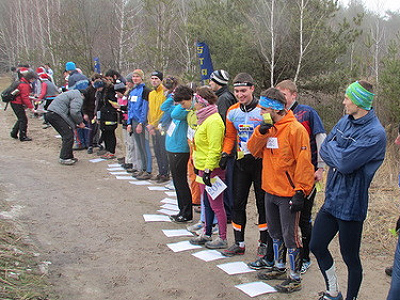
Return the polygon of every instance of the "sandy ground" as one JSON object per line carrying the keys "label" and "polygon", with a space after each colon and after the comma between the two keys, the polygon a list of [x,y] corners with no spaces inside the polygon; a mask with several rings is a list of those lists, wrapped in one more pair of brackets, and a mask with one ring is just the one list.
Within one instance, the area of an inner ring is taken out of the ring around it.
{"label": "sandy ground", "polygon": [[[154,214],[159,207],[160,201],[167,195],[159,191],[149,191],[147,187],[130,185],[127,181],[118,180],[107,172],[108,161],[96,163],[89,162],[94,156],[81,151],[75,154],[80,160],[75,166],[63,166],[58,163],[58,154],[61,141],[55,137],[56,133],[52,128],[42,129],[40,120],[30,118],[28,134],[34,141],[22,143],[10,138],[9,132],[15,119],[12,110],[0,111],[0,194],[13,208],[10,213],[21,231],[39,250],[41,260],[52,262],[49,266],[49,277],[60,299],[88,300],[97,299],[200,299],[204,300],[219,299],[247,299],[251,298],[233,286],[238,284],[257,281],[255,273],[229,276],[216,266],[221,263],[237,261],[249,262],[255,259],[257,232],[254,200],[250,200],[248,212],[249,217],[246,238],[247,251],[245,255],[206,263],[190,254],[195,250],[174,253],[165,244],[184,240],[188,238],[166,238],[161,229],[179,229],[185,226],[172,223],[144,223],[143,214]],[[382,270],[392,262],[391,255],[369,255],[369,245],[364,242],[362,256],[365,275],[359,299],[385,299],[390,280]],[[318,292],[325,288],[314,257],[313,265],[303,277],[303,290],[290,295],[274,294],[259,296],[258,299],[318,299]],[[340,284],[345,289],[347,273],[342,261],[339,257],[337,263]],[[338,256],[339,250],[335,241],[330,249]],[[233,242],[233,233],[229,227],[229,241]]]}

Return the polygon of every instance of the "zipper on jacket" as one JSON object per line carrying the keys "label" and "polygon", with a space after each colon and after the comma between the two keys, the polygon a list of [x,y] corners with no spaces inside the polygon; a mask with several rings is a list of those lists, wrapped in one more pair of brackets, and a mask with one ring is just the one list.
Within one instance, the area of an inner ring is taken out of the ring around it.
{"label": "zipper on jacket", "polygon": [[294,184],[288,172],[289,171],[285,171],[285,173],[287,177],[289,182],[293,189],[295,188]]}

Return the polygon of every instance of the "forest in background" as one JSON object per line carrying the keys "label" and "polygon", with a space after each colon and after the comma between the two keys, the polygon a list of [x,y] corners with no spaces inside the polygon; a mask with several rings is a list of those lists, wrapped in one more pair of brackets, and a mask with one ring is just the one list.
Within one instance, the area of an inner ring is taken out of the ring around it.
{"label": "forest in background", "polygon": [[352,0],[347,7],[343,7],[333,0],[111,0],[0,0],[0,73],[5,72],[18,63],[28,63],[34,66],[50,62],[59,80],[66,61],[73,61],[89,76],[93,71],[93,58],[99,56],[103,72],[112,67],[125,74],[136,68],[141,68],[147,73],[157,69],[167,74],[179,76],[184,82],[200,80],[200,71],[196,50],[196,41],[206,42],[210,48],[214,69],[224,68],[233,76],[240,72],[248,72],[256,79],[258,91],[269,87],[284,79],[290,78],[298,84],[302,98],[317,108],[328,130],[342,114],[342,100],[345,87],[352,81],[361,78],[373,82],[377,96],[375,106],[382,122],[395,128],[400,120],[400,57],[399,48],[400,12],[387,11],[384,15],[379,15],[366,9],[361,1]]}

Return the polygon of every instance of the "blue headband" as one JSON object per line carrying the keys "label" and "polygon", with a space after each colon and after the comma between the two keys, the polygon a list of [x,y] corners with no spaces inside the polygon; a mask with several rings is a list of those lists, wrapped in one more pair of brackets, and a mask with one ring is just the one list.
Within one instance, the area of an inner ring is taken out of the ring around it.
{"label": "blue headband", "polygon": [[285,109],[285,105],[281,102],[277,100],[273,99],[263,96],[260,97],[259,105],[265,108],[270,108],[276,110],[283,110]]}

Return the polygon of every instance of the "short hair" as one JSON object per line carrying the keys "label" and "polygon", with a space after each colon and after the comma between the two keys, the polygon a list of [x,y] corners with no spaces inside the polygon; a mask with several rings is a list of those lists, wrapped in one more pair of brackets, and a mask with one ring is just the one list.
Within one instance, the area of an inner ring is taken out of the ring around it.
{"label": "short hair", "polygon": [[198,88],[197,87],[196,93],[203,98],[208,101],[209,104],[214,104],[217,102],[218,98],[214,92],[207,86],[203,86]]}
{"label": "short hair", "polygon": [[91,78],[91,82],[92,80],[93,82],[98,79],[102,79],[106,78],[102,75],[97,73],[93,73],[95,74],[92,74]]}
{"label": "short hair", "polygon": [[109,69],[105,74],[104,76],[107,77],[112,77],[116,76],[117,78],[121,77],[120,73],[117,71],[113,69]]}
{"label": "short hair", "polygon": [[173,97],[175,102],[180,102],[184,100],[191,100],[193,96],[194,92],[191,88],[185,85],[178,85],[175,90],[174,93]]}
{"label": "short hair", "polygon": [[296,84],[292,81],[290,80],[284,80],[280,82],[276,85],[276,88],[285,89],[289,90],[292,93],[297,93],[298,91]]}
{"label": "short hair", "polygon": [[373,93],[373,85],[370,83],[364,80],[359,80],[358,83],[364,88],[371,93]]}
{"label": "short hair", "polygon": [[[279,90],[276,88],[272,88],[272,87],[265,90],[260,93],[260,96],[263,96],[280,102],[284,104],[285,107],[287,103],[285,95]],[[278,112],[281,116],[285,111],[285,109],[284,109]]]}

